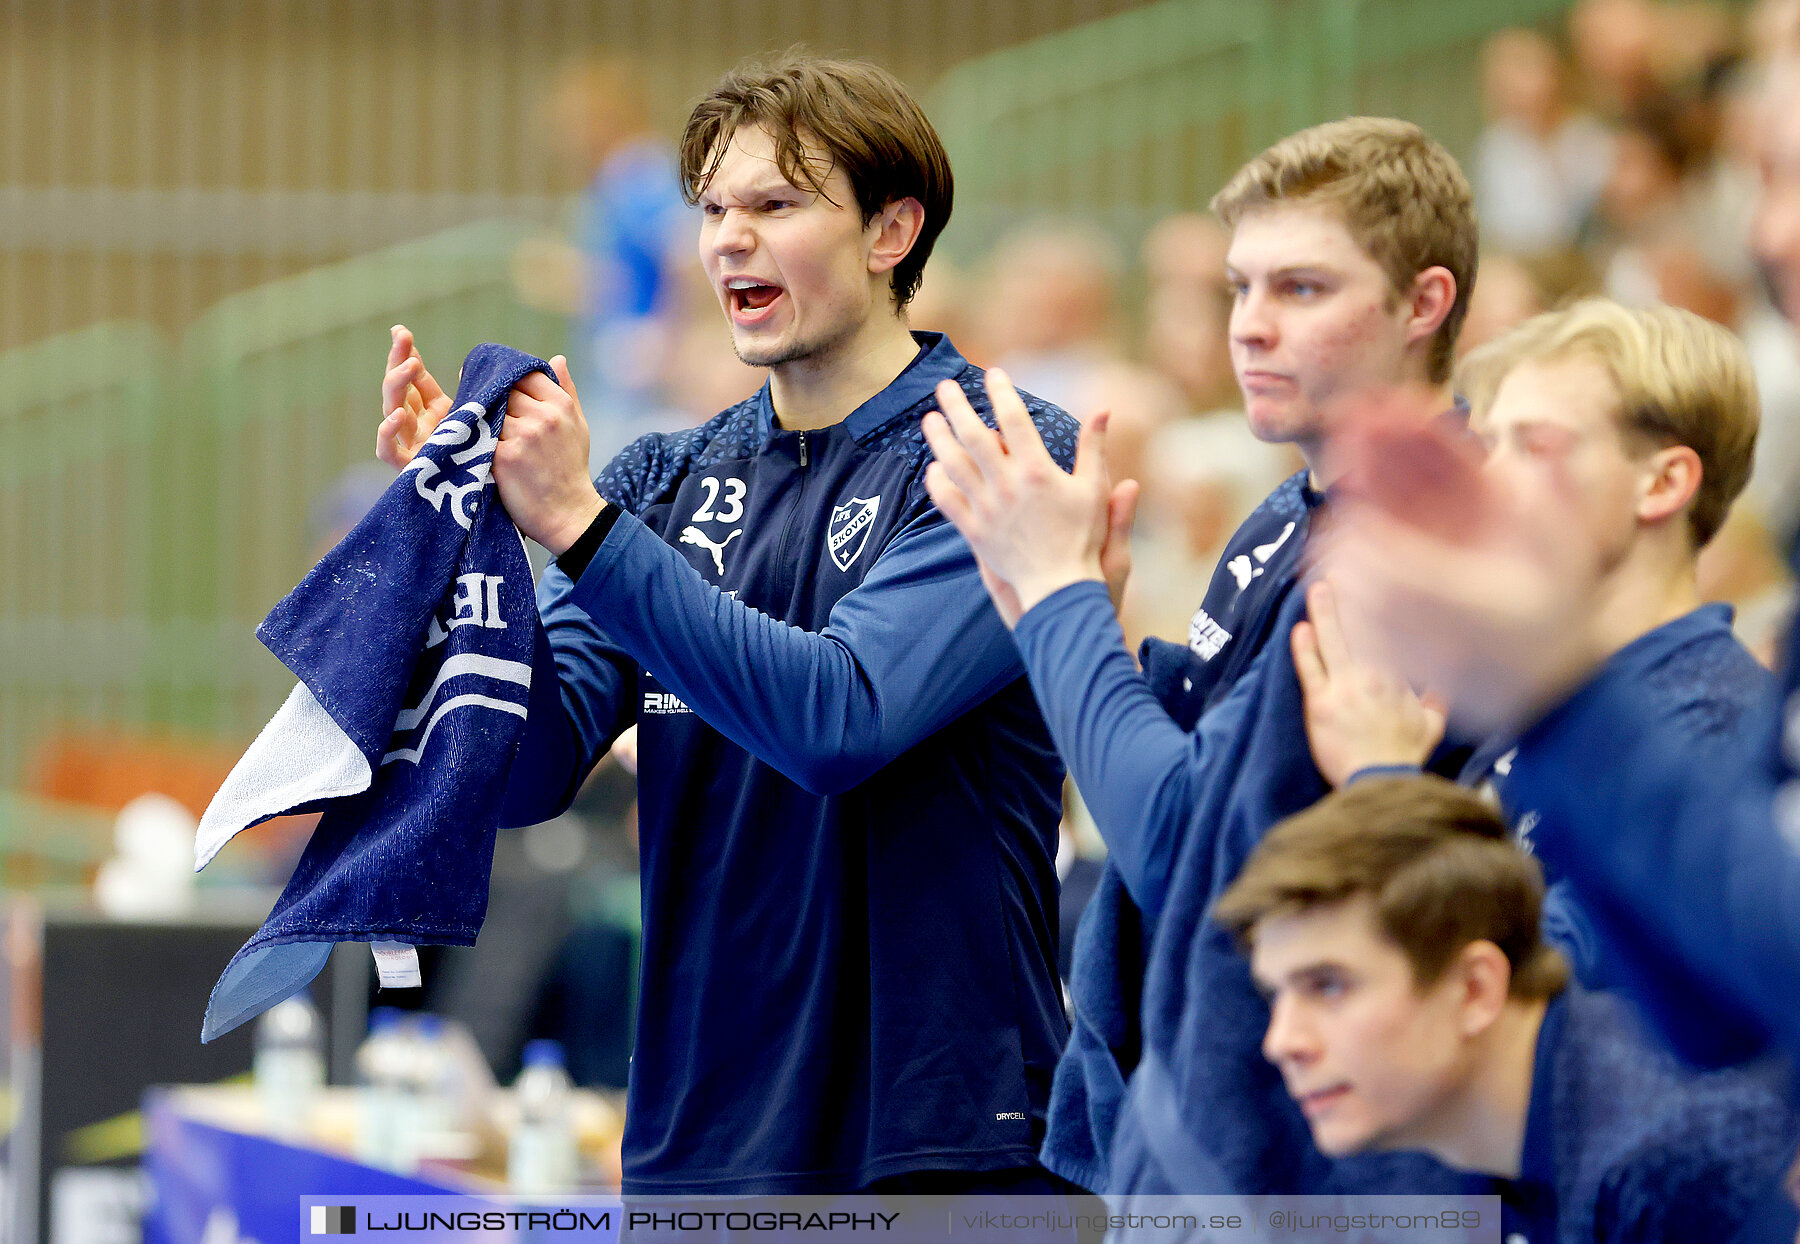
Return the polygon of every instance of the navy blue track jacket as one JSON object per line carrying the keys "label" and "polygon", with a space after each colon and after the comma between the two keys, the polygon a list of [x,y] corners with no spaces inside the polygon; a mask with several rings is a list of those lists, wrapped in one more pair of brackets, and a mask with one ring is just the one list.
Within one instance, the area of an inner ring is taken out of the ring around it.
{"label": "navy blue track jacket", "polygon": [[[848,1190],[908,1170],[1002,1170],[1032,1165],[1065,1023],[1056,986],[1056,840],[1062,772],[1010,638],[983,592],[969,547],[929,501],[922,482],[929,455],[918,426],[940,379],[955,379],[991,424],[982,377],[941,335],[919,334],[921,354],[888,388],[831,428],[791,433],[777,426],[767,388],[695,430],[639,439],[601,475],[601,494],[621,512],[576,581],[553,565],[539,590],[560,707],[540,692],[511,785],[513,822],[528,823],[562,807],[610,739],[637,721],[645,944],[624,1150],[627,1193],[749,1194]],[[1037,428],[1064,469],[1071,465],[1078,426],[1054,406],[1026,397]]]}
{"label": "navy blue track jacket", "polygon": [[1744,742],[1729,760],[1715,754],[1698,764],[1687,739],[1662,737],[1641,708],[1642,690],[1634,671],[1609,664],[1523,735],[1507,788],[1510,799],[1541,814],[1532,838],[1537,856],[1572,888],[1597,938],[1603,938],[1627,989],[1678,1051],[1699,1064],[1727,1063],[1745,1050],[1776,1042],[1792,1060],[1800,1056],[1800,849],[1800,615],[1790,626],[1778,694],[1760,696],[1742,727]]}
{"label": "navy blue track jacket", "polygon": [[[1142,1044],[1140,1013],[1143,978],[1154,921],[1126,878],[1145,875],[1145,865],[1131,854],[1142,823],[1181,818],[1170,809],[1190,807],[1196,795],[1184,782],[1176,754],[1193,746],[1189,736],[1204,711],[1223,699],[1274,634],[1274,621],[1301,572],[1303,550],[1314,510],[1322,500],[1303,469],[1279,485],[1244,521],[1226,547],[1190,626],[1187,647],[1149,638],[1141,647],[1142,679],[1121,650],[1104,676],[1077,690],[1116,702],[1154,698],[1176,727],[1156,730],[1116,749],[1111,746],[1069,752],[1073,773],[1103,835],[1123,855],[1110,856],[1077,930],[1070,984],[1071,1036],[1055,1075],[1042,1160],[1048,1169],[1084,1187],[1103,1193],[1115,1190],[1108,1160],[1118,1114]],[[1084,722],[1100,705],[1074,698],[1052,722],[1060,745],[1081,749]],[[1159,784],[1120,780],[1108,760],[1127,755],[1165,777]],[[1021,633],[1028,652],[1039,617]]]}
{"label": "navy blue track jacket", "polygon": [[1796,1118],[1783,1067],[1768,1061],[1699,1074],[1683,1065],[1645,1030],[1622,998],[1571,984],[1549,1003],[1539,1032],[1518,1179],[1493,1179],[1487,1191],[1501,1196],[1501,1231],[1506,1239],[1548,1244],[1613,1244],[1684,1240],[1789,1241],[1793,1238],[1793,1208],[1780,1205],[1779,1179],[1794,1157]]}

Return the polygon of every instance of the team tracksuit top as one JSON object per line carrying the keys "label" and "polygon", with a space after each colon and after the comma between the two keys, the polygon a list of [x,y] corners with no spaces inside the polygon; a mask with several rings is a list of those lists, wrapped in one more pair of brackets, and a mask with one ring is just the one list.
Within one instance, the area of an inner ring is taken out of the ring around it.
{"label": "team tracksuit top", "polygon": [[1513,797],[1540,813],[1532,839],[1539,858],[1573,888],[1597,938],[1603,938],[1627,987],[1670,1042],[1692,1061],[1717,1064],[1771,1041],[1800,1059],[1800,774],[1800,622],[1798,615],[1789,630],[1779,693],[1758,697],[1734,754],[1696,760],[1682,740],[1660,737],[1656,722],[1645,717],[1634,672],[1609,663],[1523,735],[1508,784]]}
{"label": "team tracksuit top", "polygon": [[[982,375],[943,336],[919,333],[920,355],[892,384],[835,426],[797,433],[778,428],[767,388],[694,430],[639,439],[601,475],[604,538],[583,566],[579,544],[544,575],[539,600],[557,679],[539,678],[508,823],[529,823],[563,806],[613,736],[639,723],[639,816],[645,940],[624,1149],[627,1193],[752,1194],[849,1190],[909,1170],[1005,1170],[1032,1165],[1065,1025],[1056,984],[1056,846],[1062,772],[1009,635],[990,605],[966,543],[928,500],[922,478],[930,456],[919,428],[939,380],[954,379],[991,424]],[[1071,466],[1078,427],[1062,410],[1026,396],[1033,421],[1061,466]]]}
{"label": "team tracksuit top", "polygon": [[[1148,638],[1140,649],[1141,677],[1124,653],[1101,643],[1106,655],[1099,669],[1054,682],[1073,697],[1051,717],[1083,795],[1112,852],[1077,929],[1069,987],[1071,1036],[1055,1075],[1042,1160],[1047,1169],[1100,1193],[1115,1190],[1108,1161],[1120,1107],[1143,1042],[1139,1015],[1147,950],[1155,922],[1125,878],[1143,876],[1138,826],[1180,825],[1195,796],[1180,758],[1203,711],[1222,700],[1273,635],[1275,618],[1300,574],[1302,554],[1314,511],[1322,500],[1302,470],[1282,483],[1246,517],[1224,550],[1189,630],[1188,646]],[[1174,724],[1172,731],[1148,716],[1148,729],[1125,744],[1082,731],[1079,722],[1105,708],[1090,696],[1115,704],[1155,702]],[[1019,635],[1029,653],[1040,625],[1052,615],[1033,610]],[[1104,632],[1109,624],[1110,602],[1092,598],[1089,623]],[[1143,782],[1120,777],[1119,765],[1160,774]],[[1167,843],[1144,843],[1153,854],[1169,852]]]}

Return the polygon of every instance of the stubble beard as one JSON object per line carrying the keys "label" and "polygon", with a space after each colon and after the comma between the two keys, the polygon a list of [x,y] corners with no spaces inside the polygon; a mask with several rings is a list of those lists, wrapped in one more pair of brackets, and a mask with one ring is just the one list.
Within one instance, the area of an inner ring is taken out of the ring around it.
{"label": "stubble beard", "polygon": [[777,343],[760,350],[754,347],[747,349],[739,343],[736,333],[732,333],[732,346],[735,356],[745,365],[762,368],[772,368],[803,361],[821,362],[827,360],[854,335],[857,326],[847,325],[838,332],[810,339],[796,338],[785,343]]}

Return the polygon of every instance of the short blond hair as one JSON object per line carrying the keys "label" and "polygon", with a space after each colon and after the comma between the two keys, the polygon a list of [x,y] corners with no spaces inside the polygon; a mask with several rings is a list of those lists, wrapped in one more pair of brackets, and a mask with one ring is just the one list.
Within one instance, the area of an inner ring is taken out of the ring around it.
{"label": "short blond hair", "polygon": [[1448,270],[1456,283],[1453,306],[1432,340],[1427,361],[1429,381],[1440,384],[1450,378],[1456,341],[1467,312],[1478,266],[1478,234],[1472,188],[1453,156],[1415,124],[1390,118],[1354,117],[1305,129],[1280,140],[1241,168],[1211,202],[1212,211],[1232,230],[1246,214],[1279,203],[1312,202],[1337,209],[1354,241],[1386,272],[1396,297],[1404,296],[1420,273],[1438,265]]}
{"label": "short blond hair", "polygon": [[1457,373],[1457,386],[1477,416],[1490,406],[1507,374],[1524,362],[1590,357],[1608,371],[1621,405],[1617,415],[1621,433],[1652,445],[1684,445],[1692,448],[1701,461],[1702,478],[1687,516],[1696,549],[1705,545],[1721,527],[1731,506],[1749,480],[1760,419],[1757,383],[1745,348],[1730,331],[1698,315],[1675,307],[1631,308],[1597,297],[1531,318],[1498,339],[1469,353]]}

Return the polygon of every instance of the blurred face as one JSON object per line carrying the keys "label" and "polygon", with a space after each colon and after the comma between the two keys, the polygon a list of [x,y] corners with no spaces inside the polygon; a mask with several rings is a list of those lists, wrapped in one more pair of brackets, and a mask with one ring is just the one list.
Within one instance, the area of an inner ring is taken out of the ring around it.
{"label": "blurred face", "polygon": [[1581,0],[1569,19],[1576,57],[1586,77],[1595,81],[1605,92],[1621,99],[1634,99],[1644,83],[1652,77],[1660,14],[1645,0]]}
{"label": "blurred face", "polygon": [[1621,228],[1630,230],[1643,223],[1648,215],[1680,193],[1680,174],[1650,137],[1641,132],[1627,131],[1618,135],[1615,141],[1613,166],[1602,194],[1602,207],[1608,220]]}
{"label": "blurred face", "polygon": [[1026,239],[996,256],[988,282],[985,336],[1001,354],[1046,352],[1080,347],[1104,336],[1113,301],[1113,279],[1102,256],[1083,252],[1084,239],[1071,236],[1054,236],[1042,239]]}
{"label": "blurred face", "polygon": [[[1569,358],[1520,364],[1506,375],[1489,409],[1475,420],[1473,427],[1490,450],[1485,470],[1516,496],[1545,501],[1527,505],[1525,512],[1579,516],[1581,536],[1599,550],[1602,571],[1618,564],[1636,537],[1639,499],[1653,477],[1650,454],[1633,454],[1618,426],[1619,399],[1608,371],[1598,361],[1577,355]],[[1568,480],[1566,489],[1556,483],[1559,474]]]}
{"label": "blurred face", "polygon": [[1156,367],[1180,386],[1193,406],[1205,410],[1230,404],[1233,385],[1226,325],[1230,302],[1222,273],[1215,273],[1210,281],[1188,280],[1166,280],[1158,282],[1147,296],[1145,329],[1149,353]]}
{"label": "blurred face", "polygon": [[742,362],[775,369],[794,362],[827,360],[844,348],[876,315],[890,313],[886,277],[876,278],[870,268],[871,252],[883,218],[878,214],[865,230],[848,177],[836,167],[823,180],[825,194],[792,185],[775,160],[775,141],[761,126],[739,129],[699,201],[702,217],[698,252],[731,328],[734,347]]}
{"label": "blurred face", "polygon": [[1763,113],[1760,159],[1761,189],[1752,237],[1759,256],[1768,267],[1785,316],[1800,324],[1800,60],[1791,58],[1778,67],[1772,78]]}
{"label": "blurred face", "polygon": [[1230,353],[1252,431],[1263,441],[1296,443],[1309,458],[1360,399],[1411,379],[1407,347],[1408,303],[1397,297],[1384,270],[1358,245],[1334,210],[1302,204],[1276,204],[1247,214],[1238,223],[1226,258],[1234,295],[1230,318]]}
{"label": "blurred face", "polygon": [[1272,1009],[1262,1053],[1281,1071],[1288,1090],[1307,1118],[1316,1146],[1328,1156],[1423,1146],[1471,1076],[1455,970],[1431,988],[1417,989],[1411,965],[1399,948],[1377,931],[1371,899],[1361,895],[1341,903],[1263,919],[1255,925],[1252,970]]}
{"label": "blurred face", "polygon": [[1512,119],[1534,130],[1545,130],[1554,123],[1559,105],[1560,75],[1555,52],[1545,41],[1534,35],[1512,30],[1496,37],[1487,48],[1484,66],[1484,83],[1487,107],[1492,115]]}

